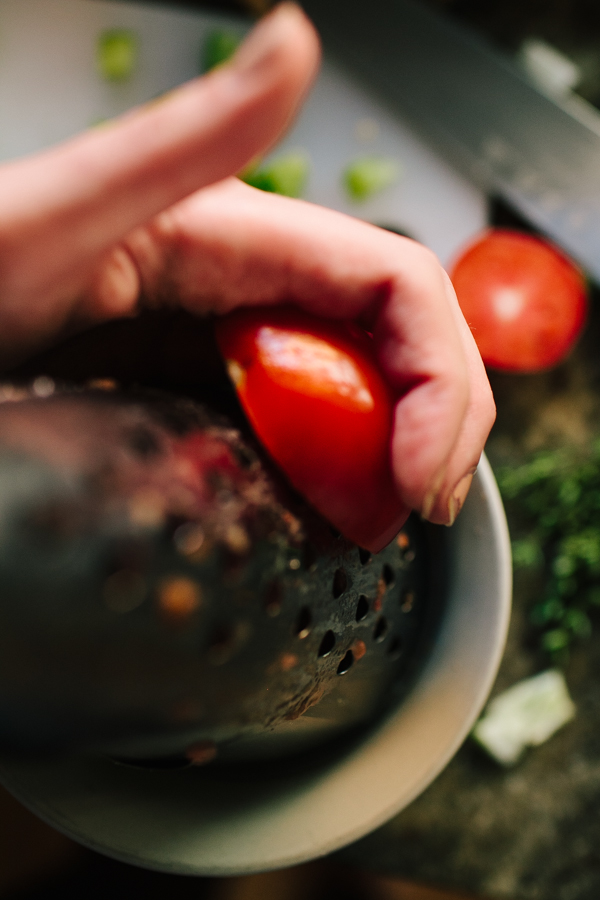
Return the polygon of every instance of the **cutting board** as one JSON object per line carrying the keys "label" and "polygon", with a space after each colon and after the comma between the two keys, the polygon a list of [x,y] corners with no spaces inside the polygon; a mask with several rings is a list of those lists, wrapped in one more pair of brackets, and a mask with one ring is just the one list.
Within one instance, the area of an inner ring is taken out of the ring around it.
{"label": "cutting board", "polygon": [[[243,34],[251,24],[243,19],[206,12],[192,12],[104,0],[2,0],[0,7],[0,159],[6,160],[39,150],[147,100],[198,74],[202,48],[209,32],[222,28]],[[304,198],[379,224],[396,227],[430,247],[446,265],[461,246],[486,225],[486,197],[422,142],[416,134],[331,60],[326,59],[313,91],[297,123],[273,156],[294,148],[306,151],[312,164]],[[96,69],[96,43],[101,32],[115,28],[132,29],[139,38],[139,61],[130,81],[113,84],[104,80]],[[400,173],[395,184],[363,203],[353,202],[346,196],[340,176],[349,162],[368,154],[395,159]]]}

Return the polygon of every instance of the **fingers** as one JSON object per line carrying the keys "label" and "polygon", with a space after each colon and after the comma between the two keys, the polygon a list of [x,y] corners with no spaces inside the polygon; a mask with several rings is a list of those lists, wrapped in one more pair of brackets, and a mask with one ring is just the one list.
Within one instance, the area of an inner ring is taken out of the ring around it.
{"label": "fingers", "polygon": [[[404,373],[413,372],[414,386],[397,403],[393,448],[397,475],[405,500],[427,519],[438,524],[452,525],[465,500],[495,416],[495,405],[485,370],[474,340],[460,309],[450,279],[438,265],[414,259],[411,276],[417,280],[411,296],[429,285],[419,306],[424,317],[420,334],[418,321],[411,324],[413,347],[422,358],[415,366],[393,351],[393,346],[408,332],[402,320],[398,328],[396,308],[412,316],[415,311],[405,307],[392,295],[388,302],[389,310],[383,309],[379,325],[383,338],[383,350],[389,358],[388,371],[397,371],[397,384]],[[434,314],[443,331],[437,330],[428,324]],[[441,316],[442,306],[453,321]],[[461,409],[458,418],[447,413]],[[419,369],[429,374],[419,377]],[[427,362],[424,353],[432,354]]]}
{"label": "fingers", "polygon": [[482,360],[471,332],[461,312],[454,289],[448,276],[444,272],[448,302],[454,313],[466,358],[470,389],[468,405],[457,440],[449,456],[438,492],[430,498],[431,508],[426,510],[427,518],[439,524],[453,524],[464,503],[480,458],[481,453],[495,419],[495,405],[492,392]]}
{"label": "fingers", "polygon": [[384,370],[400,395],[396,407],[392,449],[396,482],[407,505],[420,511],[424,517],[439,521],[440,492],[445,486],[447,465],[463,429],[470,398],[469,373],[462,342],[446,297],[443,273],[436,259],[423,248],[415,246],[403,248],[402,262],[390,280],[375,323],[374,332]]}
{"label": "fingers", "polygon": [[[30,304],[35,303],[39,335],[58,329],[70,310],[69,305],[87,284],[90,267],[130,230],[197,189],[238,171],[252,158],[268,149],[286,128],[304,97],[318,64],[319,48],[316,34],[299,7],[286,2],[257,26],[231,63],[174,91],[170,95],[39,155],[0,167],[0,298],[0,324],[10,326],[12,346],[19,341],[19,327],[28,333],[30,322],[21,320],[24,305],[30,321]],[[102,291],[114,299],[111,286],[103,286]]]}
{"label": "fingers", "polygon": [[463,480],[478,461],[493,418],[493,404],[479,355],[452,293],[448,293],[447,277],[432,254],[416,243],[331,211],[257,191],[233,179],[202,191],[158,217],[149,228],[130,234],[126,244],[140,271],[147,303],[160,304],[175,296],[188,311],[222,313],[240,305],[292,302],[320,315],[363,319],[373,332],[381,364],[398,395],[393,440],[393,461],[397,487],[404,502],[434,521],[449,524],[455,516],[466,485]]}

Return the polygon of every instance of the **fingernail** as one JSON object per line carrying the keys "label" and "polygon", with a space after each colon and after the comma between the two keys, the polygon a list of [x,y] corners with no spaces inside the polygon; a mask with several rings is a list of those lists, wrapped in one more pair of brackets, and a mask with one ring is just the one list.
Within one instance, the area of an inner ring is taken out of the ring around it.
{"label": "fingernail", "polygon": [[468,472],[457,484],[451,494],[448,503],[448,520],[446,524],[449,526],[453,525],[464,503],[470,488],[476,468]]}
{"label": "fingernail", "polygon": [[230,64],[238,73],[249,75],[260,68],[268,61],[272,51],[280,46],[283,36],[289,29],[291,20],[301,18],[303,14],[295,3],[289,2],[282,2],[275,9],[261,20],[254,28],[239,48],[232,59]]}
{"label": "fingernail", "polygon": [[420,514],[423,519],[428,520],[437,501],[439,496],[440,490],[446,474],[446,467],[444,466],[432,481],[430,487],[425,496],[420,510]]}
{"label": "fingernail", "polygon": [[425,496],[420,512],[422,519],[428,520],[430,516],[436,500],[437,495],[435,491],[431,490]]}

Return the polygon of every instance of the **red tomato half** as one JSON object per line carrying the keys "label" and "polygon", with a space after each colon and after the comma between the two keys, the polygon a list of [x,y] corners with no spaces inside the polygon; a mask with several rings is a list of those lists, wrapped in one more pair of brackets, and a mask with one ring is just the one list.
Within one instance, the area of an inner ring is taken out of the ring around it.
{"label": "red tomato half", "polygon": [[360,546],[377,552],[393,538],[406,518],[406,511],[395,489],[391,467],[391,439],[394,399],[375,362],[370,337],[351,324],[317,318],[290,307],[241,310],[217,320],[217,340],[245,411],[260,441],[296,487],[339,532]]}
{"label": "red tomato half", "polygon": [[462,311],[471,329],[485,364],[496,369],[518,372],[533,372],[551,367],[562,361],[572,348],[584,325],[587,310],[586,285],[581,271],[554,246],[536,237],[515,231],[492,228],[466,250],[454,265],[450,273]]}

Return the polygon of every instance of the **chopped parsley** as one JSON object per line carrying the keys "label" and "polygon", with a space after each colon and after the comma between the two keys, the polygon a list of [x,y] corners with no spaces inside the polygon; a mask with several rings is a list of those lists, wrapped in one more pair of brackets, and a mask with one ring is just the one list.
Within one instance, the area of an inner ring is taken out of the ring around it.
{"label": "chopped parsley", "polygon": [[541,648],[556,660],[564,660],[573,641],[585,639],[591,635],[595,611],[600,609],[600,441],[596,441],[587,451],[566,448],[539,451],[523,464],[515,467],[498,467],[496,475],[514,537],[512,545],[514,570],[536,575],[541,589],[530,611],[531,624],[538,634]]}

